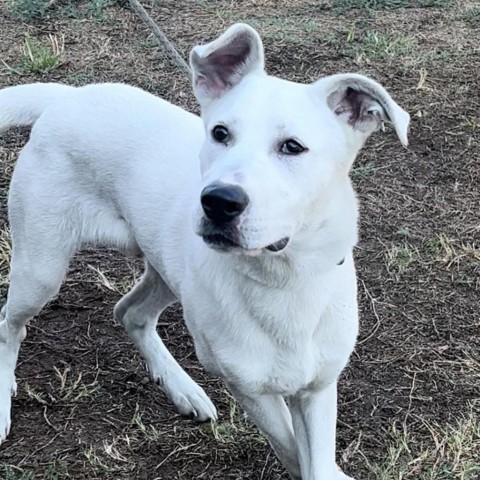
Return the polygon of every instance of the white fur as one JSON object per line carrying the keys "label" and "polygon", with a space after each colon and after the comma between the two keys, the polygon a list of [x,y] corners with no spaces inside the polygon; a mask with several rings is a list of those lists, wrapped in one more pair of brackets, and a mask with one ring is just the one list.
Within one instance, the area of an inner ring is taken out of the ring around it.
{"label": "white fur", "polygon": [[[365,77],[350,75],[328,77],[312,85],[301,85],[267,76],[263,69],[263,48],[257,33],[246,25],[236,25],[209,45],[193,49],[194,89],[203,111],[201,119],[138,89],[124,85],[104,84],[75,89],[53,85],[16,87],[0,91],[0,129],[38,119],[13,175],[9,202],[13,247],[9,295],[0,330],[0,390],[0,441],[4,440],[10,427],[10,393],[14,388],[14,368],[26,324],[60,288],[71,255],[84,243],[107,243],[145,257],[146,271],[140,283],[115,306],[115,313],[146,360],[151,375],[183,414],[192,414],[200,420],[216,417],[216,410],[205,394],[173,359],[154,330],[159,313],[169,304],[179,299],[200,360],[208,371],[220,376],[259,428],[265,433],[293,479],[328,480],[347,479],[335,466],[336,382],[353,349],[358,330],[355,270],[351,251],[356,242],[357,206],[347,171],[368,136],[383,121],[391,121],[405,145],[409,117],[380,86]],[[224,253],[208,247],[196,233],[201,233],[200,191],[217,180],[246,190],[251,202],[238,222],[238,246]],[[295,138],[309,149],[297,157],[282,154],[278,147],[288,138]],[[363,111],[359,122],[347,122],[353,112],[343,92],[351,85]],[[233,140],[226,145],[213,142],[210,131],[218,122],[229,127]],[[275,254],[264,248],[287,236],[291,240],[285,249]]]}

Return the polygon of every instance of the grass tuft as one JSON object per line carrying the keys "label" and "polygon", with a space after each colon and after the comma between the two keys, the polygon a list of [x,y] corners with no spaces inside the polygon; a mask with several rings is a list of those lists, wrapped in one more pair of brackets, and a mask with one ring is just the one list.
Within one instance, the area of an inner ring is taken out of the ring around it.
{"label": "grass tuft", "polygon": [[122,5],[126,4],[126,0],[87,0],[80,2],[77,0],[66,0],[59,2],[52,0],[7,0],[7,7],[13,18],[28,22],[42,20],[49,17],[92,18],[98,21],[102,21],[105,19],[104,12],[106,8],[116,5]]}
{"label": "grass tuft", "polygon": [[88,449],[83,452],[85,459],[95,472],[99,471],[105,474],[111,473],[113,469],[109,466],[102,460],[100,455],[98,454],[96,449],[92,445]]}
{"label": "grass tuft", "polygon": [[403,8],[408,6],[410,2],[409,0],[333,0],[332,5],[337,12],[341,13],[345,13],[350,10],[357,9],[367,12],[372,12],[381,10],[385,10]]}
{"label": "grass tuft", "polygon": [[3,473],[2,479],[7,480],[35,480],[34,472],[24,470],[21,468],[11,465],[4,464],[0,469],[0,473]]}
{"label": "grass tuft", "polygon": [[370,15],[378,11],[387,10],[393,10],[401,8],[405,8],[422,7],[422,8],[433,7],[441,8],[450,6],[452,4],[452,0],[382,0],[332,0],[332,5],[335,11],[339,13],[345,13],[353,9],[360,10],[365,13]]}
{"label": "grass tuft", "polygon": [[400,274],[406,271],[414,261],[418,258],[418,251],[408,244],[405,243],[401,245],[395,245],[387,249],[386,258],[387,268],[389,271],[393,271]]}
{"label": "grass tuft", "polygon": [[371,59],[391,59],[404,56],[411,52],[413,47],[410,39],[398,35],[392,36],[386,35],[377,31],[367,30],[361,38],[355,39],[355,32],[349,31],[347,40],[352,46],[352,53],[357,57],[367,57]]}
{"label": "grass tuft", "polygon": [[132,419],[132,424],[142,435],[148,442],[158,442],[161,437],[161,433],[152,425],[146,425],[142,419],[142,415],[140,413],[137,409]]}
{"label": "grass tuft", "polygon": [[351,177],[354,178],[366,178],[374,175],[377,169],[377,168],[373,163],[369,162],[364,165],[359,166],[352,169],[351,173]]}
{"label": "grass tuft", "polygon": [[36,475],[34,471],[23,469],[17,466],[4,464],[2,467],[0,464],[0,476],[3,472],[2,480],[34,480],[38,479],[47,480],[61,480],[71,478],[68,471],[68,465],[66,461],[62,460],[55,460],[54,462],[47,465],[42,475]]}
{"label": "grass tuft", "polygon": [[51,464],[47,466],[44,473],[43,480],[58,480],[67,478],[71,478],[68,471],[68,465],[66,461],[62,460],[56,460]]}
{"label": "grass tuft", "polygon": [[50,2],[42,0],[8,0],[7,7],[11,15],[16,19],[27,21],[39,20],[46,16],[50,6]]}
{"label": "grass tuft", "polygon": [[444,8],[450,7],[452,4],[452,0],[418,0],[418,5],[421,7],[425,8],[429,7]]}
{"label": "grass tuft", "polygon": [[47,401],[44,398],[42,394],[36,391],[27,383],[25,383],[24,388],[27,395],[30,398],[36,402],[41,405],[47,405]]}
{"label": "grass tuft", "polygon": [[459,418],[455,423],[444,426],[434,425],[423,422],[430,437],[420,437],[410,430],[404,425],[400,428],[394,424],[390,435],[391,443],[384,457],[374,464],[369,466],[375,480],[477,480],[480,476],[480,420],[472,407],[468,414]]}
{"label": "grass tuft", "polygon": [[82,372],[76,377],[71,377],[70,374],[71,370],[68,366],[64,366],[63,372],[55,366],[54,368],[57,377],[60,383],[58,391],[58,398],[53,400],[72,404],[91,397],[99,390],[97,379],[87,385],[83,380]]}
{"label": "grass tuft", "polygon": [[447,265],[447,269],[454,265],[458,265],[463,260],[474,262],[480,262],[480,247],[473,243],[462,243],[458,242],[444,234],[439,234],[434,237],[427,240],[425,244],[425,249],[434,259]]}
{"label": "grass tuft", "polygon": [[473,26],[478,26],[480,23],[480,6],[474,6],[469,8],[465,11],[464,18],[465,21]]}
{"label": "grass tuft", "polygon": [[28,37],[26,38],[21,59],[22,70],[25,72],[37,74],[42,73],[46,73],[61,66],[63,62],[64,46],[64,41],[63,36],[60,42],[57,37],[53,35],[49,35],[49,44],[46,46],[34,41]]}
{"label": "grass tuft", "polygon": [[227,444],[237,442],[239,435],[248,436],[251,441],[262,444],[262,445],[268,443],[265,437],[259,433],[257,429],[239,409],[238,405],[231,399],[229,406],[229,414],[227,420],[223,421],[210,422],[210,432],[217,442]]}

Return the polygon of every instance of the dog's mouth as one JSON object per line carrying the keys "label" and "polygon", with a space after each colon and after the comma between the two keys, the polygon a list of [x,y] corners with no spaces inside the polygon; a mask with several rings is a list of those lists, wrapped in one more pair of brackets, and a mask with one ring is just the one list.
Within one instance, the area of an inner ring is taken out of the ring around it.
{"label": "dog's mouth", "polygon": [[259,255],[266,251],[274,253],[278,253],[284,250],[289,243],[290,237],[285,237],[275,242],[265,246],[255,247],[250,247],[245,245],[241,238],[240,232],[237,225],[229,225],[221,228],[203,218],[200,223],[199,228],[196,232],[210,248],[222,252],[235,252],[242,253],[253,256]]}
{"label": "dog's mouth", "polygon": [[285,249],[289,242],[289,237],[285,237],[280,240],[276,242],[265,247],[268,250],[276,253],[281,251]]}
{"label": "dog's mouth", "polygon": [[290,239],[285,237],[274,243],[270,244],[263,248],[246,248],[228,236],[221,233],[215,233],[211,234],[206,234],[202,235],[204,242],[210,247],[216,250],[224,252],[234,249],[252,253],[256,252],[260,252],[263,250],[268,250],[269,252],[278,253],[286,248]]}
{"label": "dog's mouth", "polygon": [[223,251],[227,251],[234,248],[241,248],[241,246],[235,241],[229,237],[221,233],[215,233],[211,234],[206,234],[202,235],[204,242],[210,247],[216,250]]}

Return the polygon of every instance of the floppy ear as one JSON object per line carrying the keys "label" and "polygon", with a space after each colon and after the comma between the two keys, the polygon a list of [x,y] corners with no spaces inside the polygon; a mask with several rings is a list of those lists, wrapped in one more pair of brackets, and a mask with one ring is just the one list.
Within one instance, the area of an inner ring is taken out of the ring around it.
{"label": "floppy ear", "polygon": [[239,83],[242,78],[248,74],[256,71],[263,72],[264,68],[264,61],[263,44],[257,32],[251,26],[239,23],[232,26],[218,38],[210,43],[193,48],[190,55],[190,62],[193,74],[193,84],[194,92],[199,102],[203,104],[221,96],[227,91]]}
{"label": "floppy ear", "polygon": [[380,84],[364,76],[355,74],[338,74],[320,80],[317,84],[322,86],[326,96],[326,101],[329,107],[340,121],[348,125],[355,131],[363,132],[366,137],[380,128],[383,122],[391,123],[394,127],[398,137],[404,146],[409,145],[407,136],[410,119],[409,114],[400,107]]}

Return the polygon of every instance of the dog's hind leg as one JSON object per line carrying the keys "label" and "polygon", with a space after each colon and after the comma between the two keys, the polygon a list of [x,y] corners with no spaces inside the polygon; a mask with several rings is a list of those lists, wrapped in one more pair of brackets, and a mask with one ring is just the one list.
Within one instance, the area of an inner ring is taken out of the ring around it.
{"label": "dog's hind leg", "polygon": [[[10,272],[10,283],[6,304],[2,309],[0,316],[0,443],[6,438],[10,429],[11,396],[16,390],[16,383],[14,374],[21,342],[26,337],[26,326],[29,319],[36,315],[51,298],[57,294],[67,269],[70,257],[73,252],[65,239],[58,235],[53,225],[46,225],[25,220],[12,214],[12,235],[13,247]],[[25,217],[21,213],[19,217]]]}
{"label": "dog's hind leg", "polygon": [[115,316],[117,320],[123,323],[129,335],[145,360],[151,377],[160,387],[171,400],[182,415],[193,416],[198,422],[216,418],[216,409],[201,387],[196,384],[180,366],[169,352],[156,332],[156,326],[159,315],[169,304],[173,303],[176,299],[172,292],[152,266],[146,261],[146,270],[138,284],[118,302],[115,308]]}

